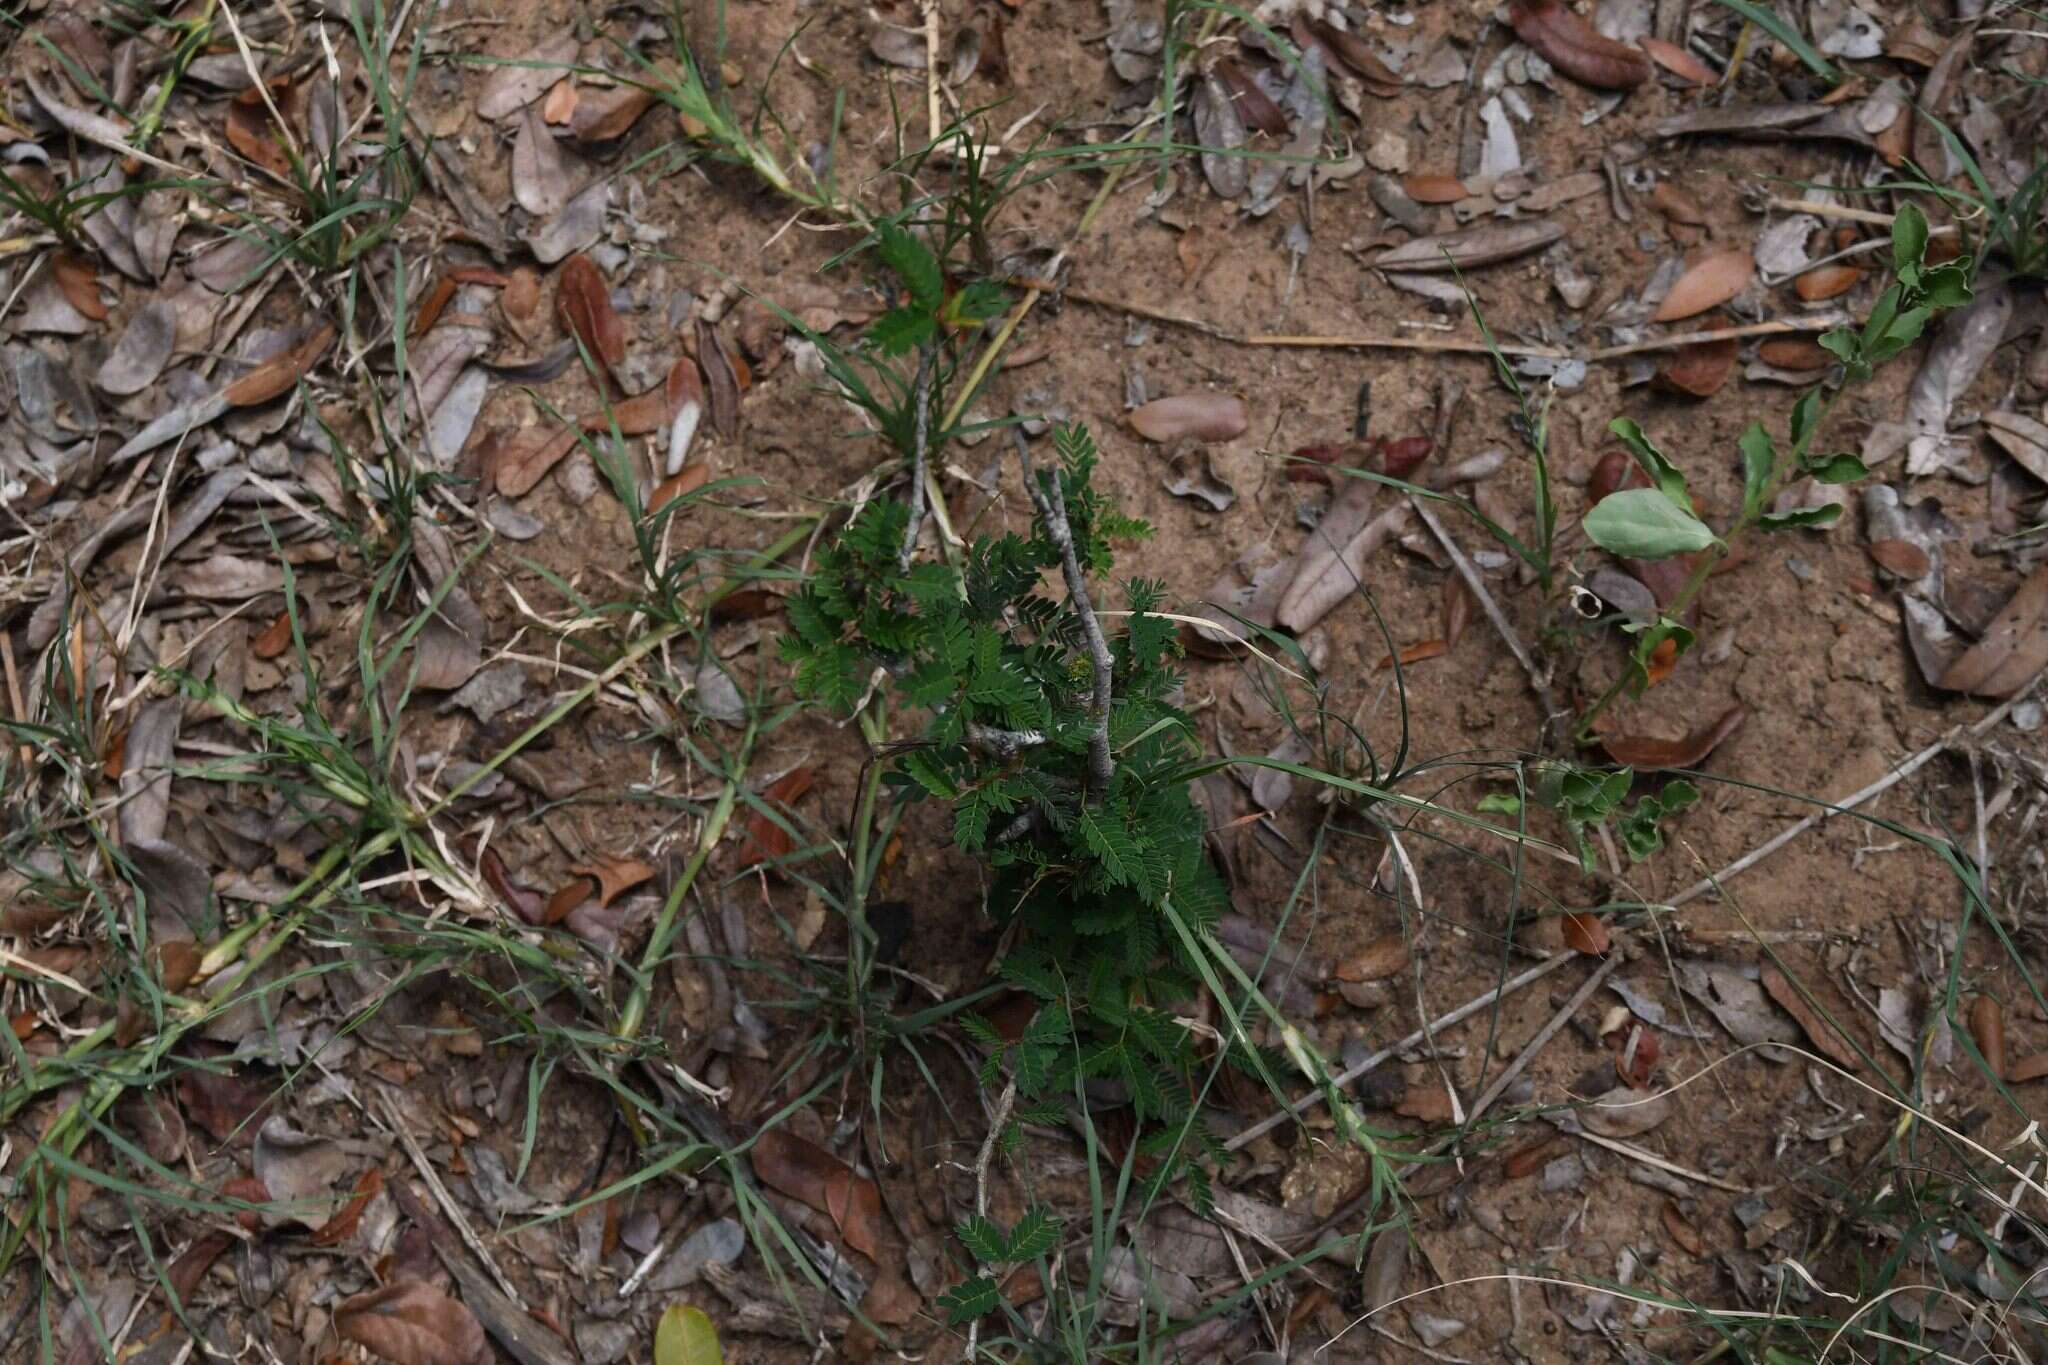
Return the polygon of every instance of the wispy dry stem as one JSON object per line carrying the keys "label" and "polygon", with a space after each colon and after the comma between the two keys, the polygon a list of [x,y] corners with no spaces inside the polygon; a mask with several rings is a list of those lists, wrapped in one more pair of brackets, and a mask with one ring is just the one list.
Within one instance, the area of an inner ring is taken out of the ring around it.
{"label": "wispy dry stem", "polygon": [[1090,704],[1091,732],[1089,741],[1091,786],[1097,794],[1108,790],[1113,774],[1108,734],[1112,695],[1113,666],[1110,651],[1090,599],[1085,573],[1080,563],[1067,514],[1062,487],[1057,473],[1041,482],[1032,465],[1027,443],[1020,429],[1011,428],[1026,487],[1047,536],[1060,555],[1064,577],[1091,656],[1093,680]]}

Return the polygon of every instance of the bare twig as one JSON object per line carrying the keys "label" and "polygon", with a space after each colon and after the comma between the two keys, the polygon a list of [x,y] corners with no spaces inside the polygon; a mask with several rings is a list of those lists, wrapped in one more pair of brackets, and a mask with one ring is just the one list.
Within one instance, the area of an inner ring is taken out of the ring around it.
{"label": "bare twig", "polygon": [[1785,828],[1766,842],[1684,890],[1666,904],[1674,909],[1714,890],[1718,884],[1754,866],[1808,830],[1840,814],[1846,813],[1904,780],[1964,736],[1980,736],[2004,720],[2021,700],[2031,693],[2048,670],[2043,670],[2014,692],[2012,696],[1970,726],[1956,726],[1939,739],[1911,756],[1883,777]]}
{"label": "bare twig", "polygon": [[1555,1014],[1475,1102],[1465,1125],[1467,1129],[1479,1119],[1535,1057],[1599,988],[1620,964],[1623,956],[1618,949],[1613,951],[1570,999]]}
{"label": "bare twig", "polygon": [[1015,730],[989,726],[969,721],[964,728],[964,737],[968,744],[1002,760],[1012,759],[1023,751],[1041,746],[1048,742],[1048,736],[1040,730]]}
{"label": "bare twig", "polygon": [[524,1312],[525,1306],[516,1289],[486,1249],[460,1208],[452,1198],[418,1141],[410,1131],[394,1102],[387,1096],[380,1096],[383,1116],[409,1157],[433,1198],[465,1244],[487,1270],[500,1291]]}
{"label": "bare twig", "polygon": [[1042,482],[1034,470],[1022,430],[1011,428],[1025,484],[1049,540],[1060,554],[1065,581],[1091,655],[1093,678],[1090,705],[1091,731],[1089,742],[1091,785],[1096,795],[1108,790],[1114,771],[1108,736],[1112,694],[1113,659],[1089,597],[1087,581],[1074,544],[1058,471]]}
{"label": "bare twig", "polygon": [[[1016,1100],[1017,1088],[1014,1076],[1005,1086],[998,1099],[989,1129],[978,1155],[975,1171],[977,1214],[985,1217],[988,1209],[988,1179],[996,1148],[1007,1125]],[[964,1360],[972,1361],[977,1351],[979,1318],[970,1323]]]}
{"label": "bare twig", "polygon": [[1715,341],[1774,335],[1826,331],[1853,321],[1847,314],[1833,312],[1809,317],[1781,319],[1732,327],[1680,333],[1630,344],[1597,349],[1584,356],[1588,361],[1604,361],[1652,351],[1665,350]]}
{"label": "bare twig", "polygon": [[927,465],[929,450],[931,394],[935,344],[927,342],[921,350],[914,388],[915,415],[913,457],[909,495],[910,512],[898,558],[898,572],[906,572],[914,555],[927,507]]}
{"label": "bare twig", "polygon": [[[1579,955],[1565,950],[1547,958],[1518,975],[1428,1023],[1393,1044],[1366,1057],[1332,1079],[1331,1088],[1343,1088],[1402,1052],[1413,1048],[1440,1031],[1458,1023],[1540,979]],[[1275,1113],[1247,1128],[1223,1144],[1226,1151],[1236,1151],[1293,1117],[1323,1102],[1324,1092],[1319,1086]]]}
{"label": "bare twig", "polygon": [[1572,353],[1553,347],[1506,344],[1495,345],[1483,340],[1420,337],[1410,338],[1341,334],[1253,334],[1243,338],[1243,344],[1262,347],[1399,350],[1487,355],[1497,350],[1506,355],[1553,359],[1570,359]]}

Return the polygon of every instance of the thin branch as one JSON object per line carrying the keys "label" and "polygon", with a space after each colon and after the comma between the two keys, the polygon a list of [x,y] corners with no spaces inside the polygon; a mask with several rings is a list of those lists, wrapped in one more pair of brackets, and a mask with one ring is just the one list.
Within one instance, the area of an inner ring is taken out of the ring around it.
{"label": "thin branch", "polygon": [[1015,730],[989,726],[969,721],[965,726],[964,737],[968,744],[1002,760],[1008,760],[1026,750],[1044,745],[1050,739],[1044,732],[1037,730]]}
{"label": "thin branch", "polygon": [[[975,1169],[977,1214],[986,1217],[988,1206],[988,1179],[995,1151],[1008,1124],[1017,1097],[1017,1086],[1014,1077],[1008,1081],[997,1102],[987,1135],[980,1150]],[[976,1355],[980,1320],[976,1319],[970,1323],[964,1360],[971,1362]],[[987,1268],[977,1265],[978,1270]]]}
{"label": "thin branch", "polygon": [[936,346],[928,341],[921,350],[914,388],[915,414],[913,460],[910,488],[910,512],[898,558],[898,573],[907,572],[920,535],[926,510],[926,476],[929,447],[932,374]]}
{"label": "thin branch", "polygon": [[1093,681],[1090,703],[1091,731],[1089,741],[1091,786],[1098,795],[1108,789],[1114,773],[1108,735],[1112,697],[1113,666],[1110,650],[1090,600],[1086,576],[1078,558],[1058,472],[1041,482],[1033,468],[1026,440],[1018,427],[1011,429],[1027,489],[1048,538],[1059,553],[1071,601],[1080,622],[1092,661]]}

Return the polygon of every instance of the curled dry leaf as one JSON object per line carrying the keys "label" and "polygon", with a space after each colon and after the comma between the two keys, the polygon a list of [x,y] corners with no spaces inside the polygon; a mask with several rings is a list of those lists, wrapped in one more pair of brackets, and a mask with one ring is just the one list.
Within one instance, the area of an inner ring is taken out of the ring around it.
{"label": "curled dry leaf", "polygon": [[270,660],[278,658],[292,643],[292,626],[291,613],[281,610],[271,623],[250,639],[250,651],[257,659]]}
{"label": "curled dry leaf", "polygon": [[1858,1070],[1861,1062],[1846,1036],[1814,1007],[1792,981],[1774,963],[1761,963],[1759,981],[1765,992],[1796,1021],[1814,1046],[1845,1070]]}
{"label": "curled dry leaf", "polygon": [[1442,205],[1457,202],[1471,196],[1463,180],[1451,175],[1415,173],[1407,176],[1401,181],[1402,190],[1418,204]]}
{"label": "curled dry leaf", "polygon": [[1748,250],[1729,249],[1708,253],[1700,258],[1679,276],[1652,317],[1652,321],[1669,322],[1689,318],[1726,303],[1747,288],[1754,276],[1754,260]]}
{"label": "curled dry leaf", "polygon": [[1981,638],[1943,672],[1936,685],[1942,689],[1995,699],[2011,698],[2048,664],[2048,565],[2043,565],[2029,576],[1993,619]]}
{"label": "curled dry leaf", "polygon": [[520,497],[526,494],[576,446],[582,434],[573,425],[556,428],[546,425],[537,425],[521,431],[501,445],[489,473],[498,492],[504,497]]}
{"label": "curled dry leaf", "polygon": [[557,286],[557,313],[564,327],[581,342],[609,377],[611,370],[625,360],[625,336],[623,322],[613,307],[603,275],[587,256],[577,253],[564,261],[560,269]]}
{"label": "curled dry leaf", "polygon": [[1705,86],[1714,84],[1718,78],[1712,69],[1684,48],[1647,34],[1637,40],[1640,47],[1656,64],[1681,80],[1694,85]]}
{"label": "curled dry leaf", "polygon": [[1565,941],[1573,950],[1587,956],[1604,957],[1611,947],[1611,935],[1604,921],[1597,916],[1582,912],[1567,911],[1561,916],[1561,927]]}
{"label": "curled dry leaf", "polygon": [[2007,1080],[2006,1050],[2003,1008],[1996,999],[1988,995],[1979,995],[1973,1000],[1969,1016],[1969,1026],[1974,1044],[1995,1080]]}
{"label": "curled dry leaf", "polygon": [[[653,516],[674,500],[687,496],[705,485],[710,480],[710,467],[707,462],[699,461],[685,466],[677,473],[665,479],[650,494],[646,504],[646,515]],[[718,619],[719,610],[726,607],[730,597],[718,603],[714,611],[714,620]],[[742,590],[756,592],[762,590]]]}
{"label": "curled dry leaf", "polygon": [[1242,154],[1247,138],[1246,124],[1224,83],[1213,74],[1202,79],[1195,87],[1191,102],[1191,113],[1203,174],[1210,187],[1222,199],[1235,199],[1243,196],[1248,186],[1250,165]]}
{"label": "curled dry leaf", "polygon": [[1813,302],[1835,298],[1853,289],[1861,278],[1861,269],[1845,261],[1808,270],[1800,274],[1794,281],[1795,291],[1803,301]]}
{"label": "curled dry leaf", "polygon": [[1429,1124],[1442,1124],[1454,1121],[1457,1113],[1451,1096],[1441,1083],[1409,1087],[1393,1109],[1393,1113]]}
{"label": "curled dry leaf", "polygon": [[1931,570],[1932,562],[1926,551],[1909,540],[1888,538],[1871,542],[1866,548],[1871,559],[1888,572],[1906,580],[1917,580],[1926,576]]}
{"label": "curled dry leaf", "polygon": [[1746,709],[1738,704],[1729,708],[1716,720],[1693,731],[1682,739],[1670,740],[1636,736],[1602,736],[1600,742],[1612,761],[1643,770],[1698,767],[1715,748],[1739,729],[1746,718]]}
{"label": "curled dry leaf", "polygon": [[1710,396],[1723,387],[1736,368],[1739,356],[1739,343],[1733,338],[1681,347],[1671,353],[1657,371],[1653,383],[1661,390],[1704,398]]}
{"label": "curled dry leaf", "polygon": [[267,402],[292,389],[324,354],[337,335],[333,326],[323,321],[298,345],[256,367],[227,386],[221,395],[229,408],[253,406]]}
{"label": "curled dry leaf", "polygon": [[1661,1217],[1665,1229],[1675,1243],[1695,1258],[1704,1256],[1706,1249],[1704,1241],[1697,1229],[1688,1221],[1674,1203],[1667,1200],[1662,1208]]}
{"label": "curled dry leaf", "polygon": [[[790,833],[757,809],[749,814],[738,864],[743,868],[787,856],[795,847]],[[809,766],[800,766],[783,775],[761,794],[764,804],[787,806],[799,799],[814,784],[815,774]]]}
{"label": "curled dry leaf", "polygon": [[814,1143],[777,1127],[759,1133],[750,1152],[755,1173],[765,1184],[830,1216],[848,1246],[878,1261],[882,1234],[881,1200],[878,1185]]}
{"label": "curled dry leaf", "polygon": [[481,1324],[466,1306],[422,1280],[406,1279],[342,1301],[334,1310],[334,1327],[339,1337],[362,1346],[395,1365],[490,1365],[495,1358]]}
{"label": "curled dry leaf", "polygon": [[1561,0],[1511,0],[1508,17],[1518,37],[1557,69],[1587,85],[1602,89],[1627,90],[1643,84],[1651,75],[1650,61],[1642,52],[1603,36]]}
{"label": "curled dry leaf", "polygon": [[1550,245],[1565,236],[1565,225],[1560,221],[1543,218],[1512,222],[1486,223],[1460,232],[1415,238],[1380,255],[1373,263],[1376,269],[1415,272],[1430,272],[1472,268],[1520,257]]}
{"label": "curled dry leaf", "polygon": [[1127,414],[1126,421],[1135,432],[1146,440],[1161,443],[1184,439],[1212,442],[1231,440],[1243,434],[1249,425],[1248,405],[1242,396],[1212,392],[1197,392],[1160,398],[1144,404]]}

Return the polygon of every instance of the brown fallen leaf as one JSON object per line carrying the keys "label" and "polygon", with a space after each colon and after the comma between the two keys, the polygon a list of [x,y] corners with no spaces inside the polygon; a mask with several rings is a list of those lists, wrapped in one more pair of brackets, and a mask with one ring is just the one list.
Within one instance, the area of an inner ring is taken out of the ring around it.
{"label": "brown fallen leaf", "polygon": [[1651,204],[1660,214],[1672,222],[1691,227],[1703,227],[1708,224],[1705,211],[1692,196],[1669,180],[1661,180],[1652,192]]}
{"label": "brown fallen leaf", "polygon": [[1546,1164],[1550,1154],[1557,1146],[1556,1138],[1543,1137],[1524,1144],[1507,1153],[1503,1160],[1502,1167],[1505,1178],[1512,1180],[1525,1178],[1534,1174]]}
{"label": "brown fallen leaf", "polygon": [[276,121],[272,116],[270,106],[275,102],[282,106],[281,96],[287,92],[289,81],[271,81],[267,99],[264,88],[255,86],[243,91],[229,102],[224,127],[225,138],[238,154],[280,180],[289,180],[292,164]]}
{"label": "brown fallen leaf", "polygon": [[1455,203],[1468,197],[1470,193],[1463,181],[1453,175],[1415,173],[1403,178],[1402,188],[1409,198],[1420,204],[1437,205]]}
{"label": "brown fallen leaf", "polygon": [[422,1280],[408,1278],[342,1301],[334,1310],[334,1328],[341,1338],[362,1346],[395,1365],[491,1365],[496,1358],[480,1323],[466,1306]]}
{"label": "brown fallen leaf", "polygon": [[755,1172],[763,1183],[830,1216],[848,1247],[878,1260],[882,1226],[880,1191],[874,1180],[859,1176],[850,1166],[816,1144],[777,1127],[761,1131],[750,1150]]}
{"label": "brown fallen leaf", "polygon": [[726,440],[734,439],[739,431],[741,400],[751,381],[751,373],[743,357],[727,344],[716,327],[700,317],[696,322],[696,347],[705,382],[708,412],[713,430]]}
{"label": "brown fallen leaf", "polygon": [[582,433],[573,426],[555,427],[537,425],[523,430],[501,444],[489,473],[492,482],[503,497],[520,497],[527,493],[578,444]]}
{"label": "brown fallen leaf", "polygon": [[309,1243],[316,1246],[334,1246],[348,1240],[355,1232],[368,1205],[384,1187],[384,1176],[380,1167],[372,1166],[365,1171],[359,1179],[349,1201],[308,1237]]}
{"label": "brown fallen leaf", "polygon": [[1659,1126],[1672,1112],[1674,1104],[1670,1091],[1640,1089],[1626,1086],[1613,1088],[1576,1110],[1579,1121],[1587,1130],[1605,1137],[1623,1139],[1638,1136]]}
{"label": "brown fallen leaf", "polygon": [[[749,813],[738,863],[742,869],[786,856],[794,849],[793,837],[787,830],[759,810]],[[814,784],[815,774],[809,766],[799,766],[784,774],[761,793],[763,804],[787,807],[798,800]]]}
{"label": "brown fallen leaf", "polygon": [[272,660],[281,655],[292,643],[292,625],[291,614],[287,611],[280,611],[274,620],[250,640],[250,651],[257,659]]}
{"label": "brown fallen leaf", "polygon": [[1834,363],[1836,358],[1809,338],[1771,338],[1758,346],[1758,357],[1766,363],[1781,369],[1803,371],[1824,369]]}
{"label": "brown fallen leaf", "polygon": [[1637,1088],[1646,1087],[1662,1051],[1656,1032],[1643,1024],[1632,1022],[1628,1029],[1615,1031],[1611,1036],[1616,1042],[1616,1070],[1622,1085]]}
{"label": "brown fallen leaf", "polygon": [[1597,916],[1581,912],[1567,911],[1561,917],[1561,927],[1566,944],[1580,954],[1604,958],[1611,946],[1611,934],[1605,922]]}
{"label": "brown fallen leaf", "polygon": [[1184,439],[1212,442],[1232,440],[1244,433],[1249,424],[1249,411],[1245,399],[1239,395],[1210,392],[1196,392],[1160,398],[1144,404],[1126,414],[1125,420],[1132,430],[1148,441],[1163,443]]}
{"label": "brown fallen leaf", "polygon": [[1636,736],[1600,736],[1600,743],[1612,761],[1642,770],[1697,767],[1712,751],[1741,727],[1746,718],[1746,708],[1736,705],[1729,708],[1717,719],[1676,740]]}
{"label": "brown fallen leaf", "polygon": [[547,899],[536,890],[511,877],[497,851],[486,848],[479,859],[479,870],[486,884],[520,920],[530,925],[541,924],[546,912]]}
{"label": "brown fallen leaf", "polygon": [[408,337],[416,339],[426,333],[439,319],[454,295],[458,281],[449,274],[443,274],[434,283],[420,302],[417,310],[408,328]]}
{"label": "brown fallen leaf", "polygon": [[652,865],[637,859],[608,859],[597,863],[572,865],[569,869],[572,873],[592,879],[596,883],[599,905],[608,905],[618,896],[652,879],[657,873]]}
{"label": "brown fallen leaf", "polygon": [[1451,1097],[1441,1082],[1420,1086],[1410,1086],[1393,1109],[1393,1113],[1431,1124],[1439,1124],[1453,1121],[1455,1112]]}
{"label": "brown fallen leaf", "polygon": [[559,888],[547,899],[538,923],[544,926],[555,926],[595,897],[598,885],[593,878],[586,876],[576,876]]}
{"label": "brown fallen leaf", "polygon": [[1391,977],[1405,968],[1409,961],[1409,949],[1406,937],[1398,932],[1377,937],[1358,952],[1339,960],[1333,967],[1332,974],[1337,980],[1356,983],[1375,981]]}
{"label": "brown fallen leaf", "polygon": [[88,258],[73,252],[64,252],[53,257],[51,263],[52,276],[70,306],[86,318],[96,321],[105,321],[110,311],[101,296],[96,272]]}
{"label": "brown fallen leaf", "polygon": [[[711,608],[710,619],[713,624],[722,624],[759,619],[772,615],[783,609],[783,598],[764,588],[742,588],[729,593],[719,599]],[[649,504],[658,507],[658,503]]]}
{"label": "brown fallen leaf", "polygon": [[1448,646],[1455,647],[1469,625],[1474,607],[1474,598],[1462,574],[1453,573],[1446,576],[1442,593],[1441,621],[1443,637]]}
{"label": "brown fallen leaf", "polygon": [[[697,461],[686,466],[678,473],[666,479],[654,489],[646,504],[647,516],[655,515],[672,501],[690,495],[710,480],[710,467],[707,462]],[[718,612],[732,600],[730,596],[720,602],[713,614],[714,620],[735,618],[722,618]]]}
{"label": "brown fallen leaf", "polygon": [[261,405],[292,389],[325,353],[336,337],[336,329],[323,320],[303,341],[289,350],[261,364],[226,386],[221,395],[228,408]]}
{"label": "brown fallen leaf", "polygon": [[1806,998],[1775,964],[1767,962],[1760,965],[1760,983],[1767,994],[1796,1021],[1807,1037],[1819,1051],[1846,1070],[1855,1071],[1861,1068],[1860,1060],[1844,1035],[1809,1003]]}
{"label": "brown fallen leaf", "polygon": [[1969,1017],[1969,1026],[1973,1041],[1993,1077],[2001,1081],[2007,1079],[2004,1014],[2001,1004],[1994,997],[1980,994],[1973,1000]]}
{"label": "brown fallen leaf", "polygon": [[1432,452],[1434,447],[1433,438],[1426,436],[1413,436],[1375,442],[1379,472],[1391,477],[1407,480]]}
{"label": "brown fallen leaf", "polygon": [[640,85],[621,85],[603,89],[587,88],[578,91],[575,105],[567,121],[573,135],[579,142],[590,143],[610,142],[624,135],[656,101],[655,91]]}
{"label": "brown fallen leaf", "polygon": [[2034,1081],[2048,1076],[2048,1050],[2013,1062],[2008,1072],[2003,1078],[2009,1085]]}
{"label": "brown fallen leaf", "polygon": [[1518,37],[1558,70],[1594,88],[1624,90],[1641,85],[1651,77],[1650,61],[1642,52],[1605,37],[1561,0],[1511,0],[1507,14]]}
{"label": "brown fallen leaf", "polygon": [[1284,137],[1289,131],[1288,121],[1284,112],[1234,60],[1223,58],[1215,62],[1214,73],[1221,81],[1245,124],[1272,137]]}
{"label": "brown fallen leaf", "polygon": [[1854,288],[1861,278],[1862,271],[1852,263],[1840,262],[1803,271],[1794,281],[1794,290],[1803,301],[1814,302],[1835,298]]}
{"label": "brown fallen leaf", "polygon": [[566,126],[570,124],[580,100],[580,92],[570,79],[565,78],[555,82],[547,91],[541,105],[543,120],[551,126]]}
{"label": "brown fallen leaf", "polygon": [[1316,39],[1344,65],[1358,75],[1368,92],[1379,98],[1392,99],[1400,93],[1403,83],[1399,75],[1390,69],[1358,35],[1335,27],[1325,21],[1317,20],[1310,25]]}
{"label": "brown fallen leaf", "polygon": [[1450,651],[1449,643],[1441,638],[1433,638],[1404,647],[1397,655],[1384,655],[1377,666],[1380,671],[1392,667],[1397,661],[1402,668],[1431,659],[1442,657]]}
{"label": "brown fallen leaf", "polygon": [[1595,505],[1616,492],[1630,488],[1647,487],[1649,482],[1646,475],[1627,450],[1615,449],[1604,454],[1596,464],[1587,484],[1588,505]]}
{"label": "brown fallen leaf", "polygon": [[2048,663],[2048,565],[2041,566],[2031,574],[1997,614],[1980,639],[1951,664],[1936,683],[1941,689],[1996,699],[2012,697]]}
{"label": "brown fallen leaf", "polygon": [[249,1083],[230,1073],[194,1066],[184,1072],[179,1081],[178,1093],[187,1115],[217,1141],[245,1147],[253,1143],[257,1129],[256,1117],[271,1099],[270,1090]]}
{"label": "brown fallen leaf", "polygon": [[563,262],[558,275],[556,307],[561,322],[598,364],[607,383],[616,391],[616,382],[611,372],[625,360],[625,336],[623,323],[612,305],[604,277],[586,255],[576,253]]}
{"label": "brown fallen leaf", "polygon": [[1548,246],[1564,237],[1566,229],[1561,221],[1543,218],[1512,222],[1486,223],[1459,232],[1416,238],[1381,254],[1372,264],[1377,269],[1420,273],[1473,268],[1520,257]]}
{"label": "brown fallen leaf", "polygon": [[1704,254],[1679,276],[1653,315],[1653,321],[1668,322],[1686,319],[1728,302],[1747,288],[1754,276],[1754,260],[1749,250],[1727,249]]}
{"label": "brown fallen leaf", "polygon": [[1696,1258],[1704,1256],[1706,1248],[1704,1240],[1698,1231],[1684,1216],[1673,1202],[1667,1200],[1662,1207],[1661,1218],[1666,1231],[1681,1248]]}
{"label": "brown fallen leaf", "polygon": [[1704,398],[1717,392],[1734,372],[1739,356],[1739,343],[1733,338],[1681,347],[1669,354],[1656,373],[1653,382],[1661,390]]}
{"label": "brown fallen leaf", "polygon": [[1931,568],[1931,561],[1925,550],[1908,540],[1889,538],[1872,541],[1866,548],[1869,557],[1885,570],[1903,579],[1917,580],[1927,575]]}
{"label": "brown fallen leaf", "polygon": [[1710,86],[1718,80],[1716,73],[1686,49],[1652,36],[1645,35],[1637,40],[1640,47],[1656,64],[1681,80],[1697,86]]}

